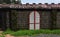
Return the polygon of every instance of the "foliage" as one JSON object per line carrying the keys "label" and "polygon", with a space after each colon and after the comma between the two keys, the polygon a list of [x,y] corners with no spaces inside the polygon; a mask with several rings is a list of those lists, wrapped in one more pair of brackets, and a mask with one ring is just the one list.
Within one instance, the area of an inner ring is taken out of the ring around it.
{"label": "foliage", "polygon": [[8,33],[14,36],[18,36],[27,35],[32,36],[30,35],[42,34],[60,34],[60,30],[51,30],[45,29],[42,29],[38,30],[20,30],[15,32],[10,30],[11,31],[8,30],[4,32],[4,34],[8,34]]}
{"label": "foliage", "polygon": [[11,14],[11,25],[15,27],[12,27],[13,30],[16,30],[17,28],[17,11],[13,10]]}
{"label": "foliage", "polygon": [[15,0],[8,0],[10,1],[6,0],[0,0],[0,4],[5,3],[9,4],[14,3],[14,4],[18,3],[17,4],[21,3],[21,0],[19,0],[16,2]]}
{"label": "foliage", "polygon": [[1,37],[6,37],[4,36],[0,36]]}
{"label": "foliage", "polygon": [[51,21],[50,28],[52,30],[56,28],[56,24],[57,16],[57,12],[54,10],[53,9],[50,15],[51,17],[50,23]]}
{"label": "foliage", "polygon": [[9,29],[8,29],[2,33],[3,35],[13,33],[15,31],[13,31]]}

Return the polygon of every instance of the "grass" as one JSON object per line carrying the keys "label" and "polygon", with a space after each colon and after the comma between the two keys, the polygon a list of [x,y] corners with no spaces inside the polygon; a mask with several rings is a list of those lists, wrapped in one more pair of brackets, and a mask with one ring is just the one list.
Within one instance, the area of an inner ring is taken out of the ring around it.
{"label": "grass", "polygon": [[6,37],[2,35],[3,36],[0,36],[1,37]]}
{"label": "grass", "polygon": [[51,30],[45,29],[41,29],[39,30],[20,30],[15,32],[10,30],[6,30],[6,31],[2,33],[4,34],[10,34],[14,36],[18,36],[29,35],[29,36],[37,34],[59,34],[60,36],[60,30]]}

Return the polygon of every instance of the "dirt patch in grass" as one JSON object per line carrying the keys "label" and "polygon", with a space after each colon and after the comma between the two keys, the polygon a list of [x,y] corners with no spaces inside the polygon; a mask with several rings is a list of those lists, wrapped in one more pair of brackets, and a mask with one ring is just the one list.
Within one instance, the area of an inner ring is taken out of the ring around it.
{"label": "dirt patch in grass", "polygon": [[6,34],[5,37],[15,37],[9,34]]}
{"label": "dirt patch in grass", "polygon": [[0,36],[3,37],[30,37],[26,35],[27,36],[13,36],[9,34],[3,35],[1,34]]}
{"label": "dirt patch in grass", "polygon": [[6,34],[5,37],[30,37],[28,36],[13,36],[9,34]]}

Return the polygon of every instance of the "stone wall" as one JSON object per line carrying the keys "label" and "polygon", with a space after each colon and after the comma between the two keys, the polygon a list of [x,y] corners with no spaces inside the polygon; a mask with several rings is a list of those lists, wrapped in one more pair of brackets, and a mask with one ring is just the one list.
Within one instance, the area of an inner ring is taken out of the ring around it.
{"label": "stone wall", "polygon": [[59,28],[60,28],[60,12],[57,12],[57,22],[56,27]]}
{"label": "stone wall", "polygon": [[48,29],[50,25],[50,18],[51,20],[50,16],[50,12],[48,11],[42,11],[41,14],[41,28]]}
{"label": "stone wall", "polygon": [[30,11],[18,11],[18,20],[17,24],[18,22],[18,27],[21,29],[29,29],[29,15]]}
{"label": "stone wall", "polygon": [[[19,30],[20,29],[29,29],[29,14],[33,11],[18,11],[18,21],[17,22]],[[50,22],[50,12],[48,11],[41,11],[43,12],[38,11],[36,12],[39,12],[40,16],[40,28],[49,28]]]}
{"label": "stone wall", "polygon": [[[40,15],[40,27],[41,29],[45,29],[54,28],[52,27],[56,28],[60,28],[60,12],[57,13],[57,20],[55,21],[57,21],[56,24],[57,25],[52,25],[53,22],[54,23],[53,19],[52,19],[51,14],[52,11],[37,11]],[[15,28],[19,30],[20,29],[24,30],[25,29],[29,29],[29,17],[30,13],[34,10],[12,10],[12,12],[11,13],[15,11],[17,12],[17,24],[14,24],[17,26]],[[11,27],[14,29],[14,26],[12,21]],[[54,18],[56,17],[54,16],[53,16]],[[52,21],[51,23],[51,18],[52,20]],[[13,17],[11,19],[14,17],[11,15]]]}

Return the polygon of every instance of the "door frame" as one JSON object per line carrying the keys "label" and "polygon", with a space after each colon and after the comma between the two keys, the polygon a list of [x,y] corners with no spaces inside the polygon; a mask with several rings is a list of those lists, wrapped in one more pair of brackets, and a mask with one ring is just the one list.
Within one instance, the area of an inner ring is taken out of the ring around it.
{"label": "door frame", "polygon": [[36,10],[32,11],[31,13],[29,13],[29,31],[30,29],[30,15],[32,12],[34,12],[34,31],[35,29],[35,23],[36,25],[35,16],[36,16],[35,13],[36,12],[39,14],[39,30],[40,28],[40,21],[41,23],[40,18],[41,17],[39,13],[40,12],[34,11]]}

